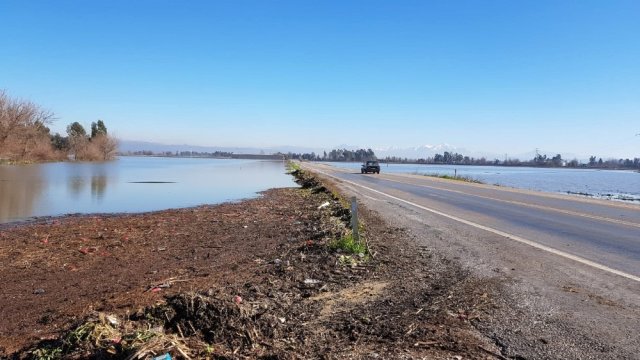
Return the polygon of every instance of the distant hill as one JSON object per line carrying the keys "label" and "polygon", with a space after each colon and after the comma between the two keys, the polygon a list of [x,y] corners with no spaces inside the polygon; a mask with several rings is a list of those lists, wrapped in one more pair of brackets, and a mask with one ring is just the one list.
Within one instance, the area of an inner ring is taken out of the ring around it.
{"label": "distant hill", "polygon": [[119,151],[124,153],[128,152],[143,151],[151,151],[155,153],[183,151],[210,152],[220,151],[225,152],[231,152],[235,154],[273,154],[279,152],[285,153],[290,152],[300,153],[311,152],[322,153],[323,149],[290,146],[270,147],[265,148],[251,147],[234,147],[212,146],[202,146],[183,144],[179,145],[175,144],[164,144],[151,142],[128,140],[121,140],[119,146]]}

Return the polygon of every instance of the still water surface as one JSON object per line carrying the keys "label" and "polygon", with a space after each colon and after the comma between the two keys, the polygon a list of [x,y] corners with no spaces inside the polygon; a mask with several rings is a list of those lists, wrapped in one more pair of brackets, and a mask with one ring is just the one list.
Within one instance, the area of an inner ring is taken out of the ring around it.
{"label": "still water surface", "polygon": [[[626,200],[640,204],[640,173],[632,171],[583,169],[514,167],[446,165],[396,164],[381,164],[381,172],[396,173],[435,174],[440,175],[463,176],[478,180],[483,183],[548,192],[588,194],[592,196],[617,200]],[[361,163],[326,163],[334,166],[351,169],[359,172]]]}
{"label": "still water surface", "polygon": [[223,159],[171,158],[123,157],[116,161],[101,163],[73,163],[67,162],[24,165],[0,165],[0,224],[38,216],[52,216],[71,213],[139,212],[217,203],[255,197],[258,192],[271,188],[295,186],[292,177],[287,175],[282,161],[266,161]]}

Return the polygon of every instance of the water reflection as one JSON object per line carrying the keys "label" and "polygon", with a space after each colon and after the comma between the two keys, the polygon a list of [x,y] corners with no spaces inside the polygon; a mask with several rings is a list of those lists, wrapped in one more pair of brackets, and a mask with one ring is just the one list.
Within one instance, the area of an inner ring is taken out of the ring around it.
{"label": "water reflection", "polygon": [[37,204],[42,195],[44,187],[43,172],[39,166],[19,165],[11,166],[3,164],[0,168],[0,222],[6,222],[21,218],[29,217],[33,214]]}
{"label": "water reflection", "polygon": [[71,197],[75,198],[79,198],[81,194],[85,184],[84,183],[84,178],[77,176],[75,177],[70,177],[68,183],[68,193]]}
{"label": "water reflection", "polygon": [[113,162],[97,163],[53,163],[18,166],[0,166],[0,223],[9,222],[36,216],[60,215],[70,213],[138,212],[216,203],[256,196],[257,192],[276,187],[295,186],[290,176],[286,175],[283,162],[246,160],[197,159],[126,157]]}
{"label": "water reflection", "polygon": [[94,199],[100,201],[104,198],[105,192],[107,185],[107,177],[104,175],[100,175],[96,176],[91,176],[91,194]]}
{"label": "water reflection", "polygon": [[93,175],[89,178],[81,176],[74,176],[69,178],[68,185],[68,194],[73,198],[78,199],[82,197],[88,185],[90,185],[91,194],[91,198],[99,202],[103,200],[106,189],[107,189],[108,179],[106,175]]}

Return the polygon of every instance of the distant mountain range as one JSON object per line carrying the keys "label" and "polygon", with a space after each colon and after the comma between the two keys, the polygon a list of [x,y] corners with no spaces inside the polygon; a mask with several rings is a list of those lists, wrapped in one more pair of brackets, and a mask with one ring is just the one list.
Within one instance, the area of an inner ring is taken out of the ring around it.
{"label": "distant mountain range", "polygon": [[[184,144],[180,145],[174,144],[164,144],[151,142],[127,140],[120,140],[119,151],[124,152],[147,151],[151,151],[155,153],[183,151],[212,152],[218,151],[227,152],[231,152],[235,154],[273,154],[279,152],[286,153],[290,152],[295,153],[309,153],[313,152],[321,155],[325,151],[329,152],[334,149],[343,149],[354,150],[367,147],[343,144],[327,148],[302,147],[298,146],[278,146],[261,148],[257,147],[234,147],[212,146],[200,146]],[[499,154],[483,152],[474,152],[445,143],[446,144],[426,145],[411,147],[384,147],[372,148],[378,158],[384,158],[388,156],[394,156],[403,158],[414,159],[432,157],[437,153],[441,154],[446,151],[451,152],[456,152],[468,156],[477,158],[484,157],[488,159],[504,159],[505,154]],[[507,154],[508,158],[524,160],[534,159],[535,151],[525,153],[517,154]],[[562,154],[563,159],[569,160],[578,157],[573,154]],[[548,156],[554,156],[557,152],[541,151],[539,152]]]}

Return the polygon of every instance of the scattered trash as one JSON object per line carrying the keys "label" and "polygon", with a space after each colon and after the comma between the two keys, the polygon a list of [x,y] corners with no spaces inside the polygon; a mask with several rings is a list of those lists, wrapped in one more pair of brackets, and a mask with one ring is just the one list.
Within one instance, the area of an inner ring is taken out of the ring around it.
{"label": "scattered trash", "polygon": [[282,260],[280,259],[275,259],[273,262],[275,265],[280,266],[282,262]]}
{"label": "scattered trash", "polygon": [[319,206],[318,205],[318,209],[321,209],[326,207],[330,205],[330,202],[327,201],[323,203]]}
{"label": "scattered trash", "polygon": [[322,281],[315,279],[305,279],[304,282],[304,284],[311,285],[319,284]]}
{"label": "scattered trash", "polygon": [[286,321],[287,320],[283,317],[279,317],[278,320],[282,323],[284,324]]}
{"label": "scattered trash", "polygon": [[107,315],[106,318],[110,324],[114,326],[118,326],[119,324],[119,322],[116,316],[114,315]]}
{"label": "scattered trash", "polygon": [[243,228],[246,228],[244,229],[248,228],[248,225],[244,225]]}
{"label": "scattered trash", "polygon": [[167,353],[166,354],[152,358],[154,360],[172,360],[171,354]]}
{"label": "scattered trash", "polygon": [[242,297],[241,297],[238,295],[237,294],[234,298],[234,302],[237,304],[243,303],[242,302]]}
{"label": "scattered trash", "polygon": [[33,292],[33,294],[37,295],[45,293],[45,290],[41,288],[37,289],[36,288]]}

